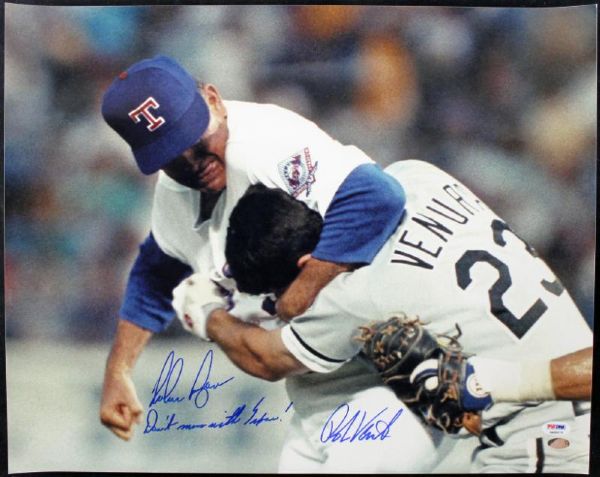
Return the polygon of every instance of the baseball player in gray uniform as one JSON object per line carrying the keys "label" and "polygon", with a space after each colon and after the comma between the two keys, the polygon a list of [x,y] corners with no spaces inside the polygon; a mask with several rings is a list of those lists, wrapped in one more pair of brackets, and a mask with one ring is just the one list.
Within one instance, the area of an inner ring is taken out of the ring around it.
{"label": "baseball player in gray uniform", "polygon": [[[488,360],[536,360],[536,368],[547,383],[548,363],[561,356],[591,347],[592,333],[561,283],[530,246],[521,239],[477,197],[456,179],[431,165],[420,161],[402,161],[387,168],[386,172],[401,182],[406,193],[405,213],[401,223],[370,265],[338,276],[324,289],[306,312],[278,330],[268,332],[236,320],[225,311],[205,296],[195,303],[198,326],[227,353],[237,365],[251,373],[270,379],[288,376],[288,390],[312,386],[316,373],[334,372],[360,352],[360,344],[354,340],[358,326],[374,319],[385,319],[398,312],[421,316],[437,334],[448,332],[458,323],[462,331],[461,342],[466,350]],[[588,472],[589,448],[589,412],[572,401],[543,401],[539,399],[526,402],[499,402],[482,411],[481,444],[474,453],[471,471],[476,472]],[[262,200],[253,200],[258,194],[250,194],[243,199],[249,207],[236,209],[230,219],[227,259],[240,291],[280,293],[308,259],[314,239],[315,228],[309,224],[320,219],[305,209],[297,214],[277,215],[274,195]],[[281,223],[294,233],[277,235],[278,245],[268,229]],[[248,236],[263,237],[254,248],[248,248]],[[289,263],[296,264],[296,271],[285,277],[280,271],[290,269]],[[317,421],[323,417],[312,414]]]}
{"label": "baseball player in gray uniform", "polygon": [[288,325],[282,320],[270,321],[260,317],[256,320],[248,319],[242,310],[246,295],[240,296],[236,307],[220,316],[226,321],[210,322],[214,327],[207,327],[207,319],[211,313],[227,306],[226,301],[212,280],[202,273],[196,273],[182,282],[174,291],[173,305],[184,328],[202,339],[215,342],[222,347],[232,361],[247,373],[269,381],[285,378],[286,390],[294,411],[280,457],[278,471],[282,473],[428,473],[439,461],[439,449],[443,437],[440,432],[424,425],[379,377],[362,357],[355,356],[348,360],[331,362],[333,366],[313,372],[286,349],[281,340],[281,329]]}

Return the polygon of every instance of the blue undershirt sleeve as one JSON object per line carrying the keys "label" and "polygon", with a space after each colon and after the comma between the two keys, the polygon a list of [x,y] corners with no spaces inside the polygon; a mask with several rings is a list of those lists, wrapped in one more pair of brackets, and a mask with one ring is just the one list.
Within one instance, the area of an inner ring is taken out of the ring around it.
{"label": "blue undershirt sleeve", "polygon": [[192,273],[191,267],[165,254],[159,247],[151,232],[140,247],[140,251],[130,273],[123,303],[120,310],[120,317],[154,333],[164,331],[176,315],[171,305],[172,297],[172,290],[186,277]]}
{"label": "blue undershirt sleeve", "polygon": [[377,164],[363,164],[352,171],[340,186],[326,212],[319,242],[311,255],[318,259],[338,263],[365,265],[370,263],[397,227],[403,217],[406,199],[404,190],[398,181],[384,172]]}

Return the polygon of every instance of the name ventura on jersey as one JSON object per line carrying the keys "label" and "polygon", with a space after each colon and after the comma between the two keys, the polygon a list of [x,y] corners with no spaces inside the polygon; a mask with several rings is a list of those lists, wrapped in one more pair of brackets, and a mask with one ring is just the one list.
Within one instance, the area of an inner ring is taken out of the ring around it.
{"label": "name ventura on jersey", "polygon": [[[454,234],[452,228],[468,224],[471,218],[481,211],[488,209],[480,200],[465,191],[461,192],[459,184],[447,184],[441,187],[442,199],[432,197],[424,208],[409,218],[409,222],[401,224],[407,228],[400,236],[393,251],[393,255],[390,259],[390,263],[397,264],[404,264],[429,269],[434,269],[434,260],[440,256],[444,248],[443,243],[448,242],[448,238]],[[432,241],[411,241],[411,236],[416,232],[416,228],[428,231],[431,235]]]}

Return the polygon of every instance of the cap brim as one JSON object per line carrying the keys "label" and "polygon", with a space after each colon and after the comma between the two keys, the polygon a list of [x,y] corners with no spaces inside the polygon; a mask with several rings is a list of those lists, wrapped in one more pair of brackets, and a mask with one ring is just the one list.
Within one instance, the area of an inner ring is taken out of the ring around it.
{"label": "cap brim", "polygon": [[200,94],[196,91],[194,99],[188,111],[157,140],[133,151],[137,164],[142,173],[146,175],[153,174],[183,153],[187,149],[196,144],[202,135],[207,129],[210,118],[210,114],[206,103]]}

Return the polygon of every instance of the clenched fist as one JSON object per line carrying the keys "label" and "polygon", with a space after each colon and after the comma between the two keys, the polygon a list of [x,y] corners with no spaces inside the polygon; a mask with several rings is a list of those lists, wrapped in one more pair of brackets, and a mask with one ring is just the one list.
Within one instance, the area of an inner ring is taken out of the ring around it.
{"label": "clenched fist", "polygon": [[143,408],[137,396],[135,387],[128,372],[124,371],[118,371],[114,372],[107,369],[104,381],[100,411],[100,421],[119,437],[125,440],[129,440],[133,434],[134,424],[139,423],[143,412]]}

